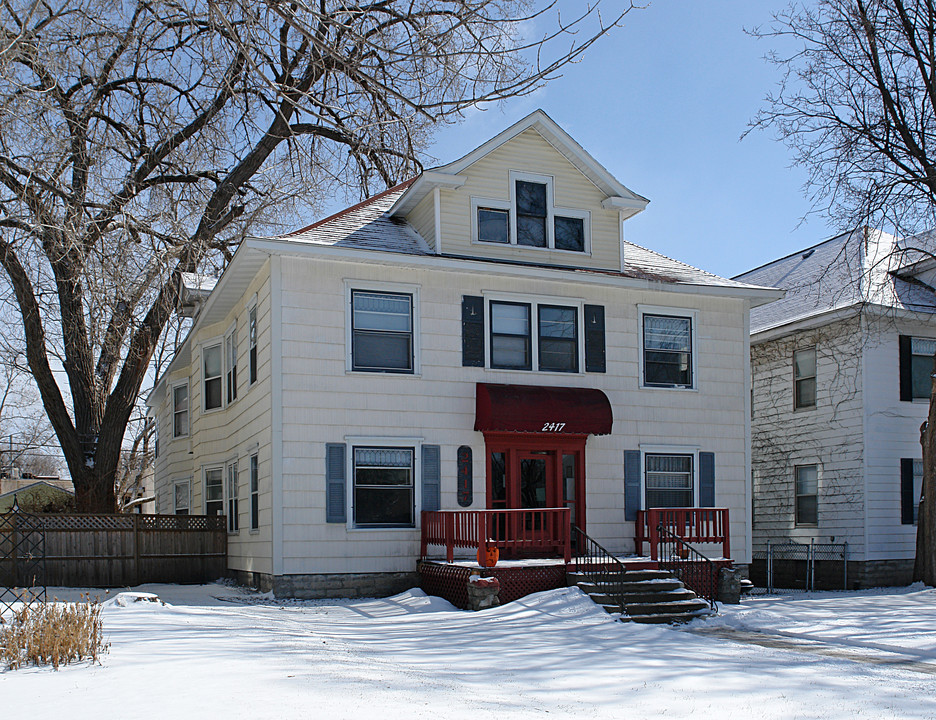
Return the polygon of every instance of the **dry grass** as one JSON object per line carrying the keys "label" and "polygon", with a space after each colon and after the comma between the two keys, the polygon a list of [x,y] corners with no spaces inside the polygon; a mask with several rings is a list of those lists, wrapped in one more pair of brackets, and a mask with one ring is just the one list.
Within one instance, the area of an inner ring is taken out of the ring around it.
{"label": "dry grass", "polygon": [[85,595],[83,602],[67,603],[38,601],[26,602],[19,606],[8,619],[0,618],[0,662],[11,670],[30,665],[51,665],[56,669],[69,663],[87,660],[96,663],[109,646],[103,639],[100,603]]}

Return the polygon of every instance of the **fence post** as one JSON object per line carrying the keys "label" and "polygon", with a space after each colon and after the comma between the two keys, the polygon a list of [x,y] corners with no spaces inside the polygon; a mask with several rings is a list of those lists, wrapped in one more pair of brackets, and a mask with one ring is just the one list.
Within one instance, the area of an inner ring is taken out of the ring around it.
{"label": "fence post", "polygon": [[807,557],[807,591],[810,592],[814,591],[815,558],[815,538],[811,538]]}
{"label": "fence post", "polygon": [[773,591],[772,587],[773,573],[773,551],[770,540],[768,540],[767,545],[767,590],[771,595]]}
{"label": "fence post", "polygon": [[846,540],[843,545],[843,590],[848,590],[847,581],[847,573],[848,551],[848,543]]}
{"label": "fence post", "polygon": [[135,586],[142,584],[141,579],[140,554],[141,556],[140,545],[140,520],[142,516],[133,512],[133,528],[132,537]]}

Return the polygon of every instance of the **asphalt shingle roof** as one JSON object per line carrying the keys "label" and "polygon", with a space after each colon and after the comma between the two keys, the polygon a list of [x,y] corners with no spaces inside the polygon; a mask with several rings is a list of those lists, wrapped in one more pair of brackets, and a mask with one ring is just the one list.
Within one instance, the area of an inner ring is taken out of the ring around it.
{"label": "asphalt shingle roof", "polygon": [[751,309],[751,330],[753,334],[818,315],[867,303],[888,307],[936,314],[936,296],[931,289],[919,283],[897,277],[895,271],[926,254],[909,248],[926,248],[936,244],[936,235],[927,234],[899,241],[884,232],[859,230],[843,234],[735,277],[739,281],[781,288],[787,292],[782,299]]}

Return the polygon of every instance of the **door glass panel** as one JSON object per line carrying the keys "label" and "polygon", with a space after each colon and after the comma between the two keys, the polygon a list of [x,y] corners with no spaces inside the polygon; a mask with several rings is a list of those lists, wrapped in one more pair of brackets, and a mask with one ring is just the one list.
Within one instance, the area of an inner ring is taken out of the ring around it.
{"label": "door glass panel", "polygon": [[576,483],[575,472],[575,456],[570,454],[563,454],[562,459],[563,504],[570,509],[570,520],[572,525],[576,525],[576,518],[575,487]]}
{"label": "door glass panel", "polygon": [[521,480],[520,494],[521,496],[521,508],[546,508],[546,460],[539,458],[526,458],[520,460]]}
{"label": "door glass panel", "polygon": [[497,509],[502,509],[506,507],[506,487],[505,454],[502,452],[493,452],[491,455],[491,500],[490,507]]}

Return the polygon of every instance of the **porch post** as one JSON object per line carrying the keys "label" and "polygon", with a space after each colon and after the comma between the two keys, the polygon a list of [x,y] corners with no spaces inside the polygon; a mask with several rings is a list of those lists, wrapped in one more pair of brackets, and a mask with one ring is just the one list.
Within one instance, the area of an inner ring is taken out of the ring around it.
{"label": "porch post", "polygon": [[560,516],[561,527],[564,528],[564,559],[566,564],[571,563],[571,513],[568,508],[564,508]]}
{"label": "porch post", "polygon": [[448,563],[452,563],[454,556],[454,537],[455,513],[446,513],[443,515],[444,521],[444,530],[446,549],[446,557]]}
{"label": "porch post", "polygon": [[723,526],[722,530],[723,534],[723,557],[727,558],[731,557],[730,553],[729,510],[730,509],[726,508],[723,511]]}
{"label": "porch post", "polygon": [[486,512],[480,511],[476,514],[477,522],[478,554],[477,558],[478,562],[481,567],[488,567],[487,562],[487,541]]}
{"label": "porch post", "polygon": [[647,518],[651,560],[658,561],[658,547],[659,537],[658,526],[660,521],[659,512],[655,509],[651,509],[647,511]]}

